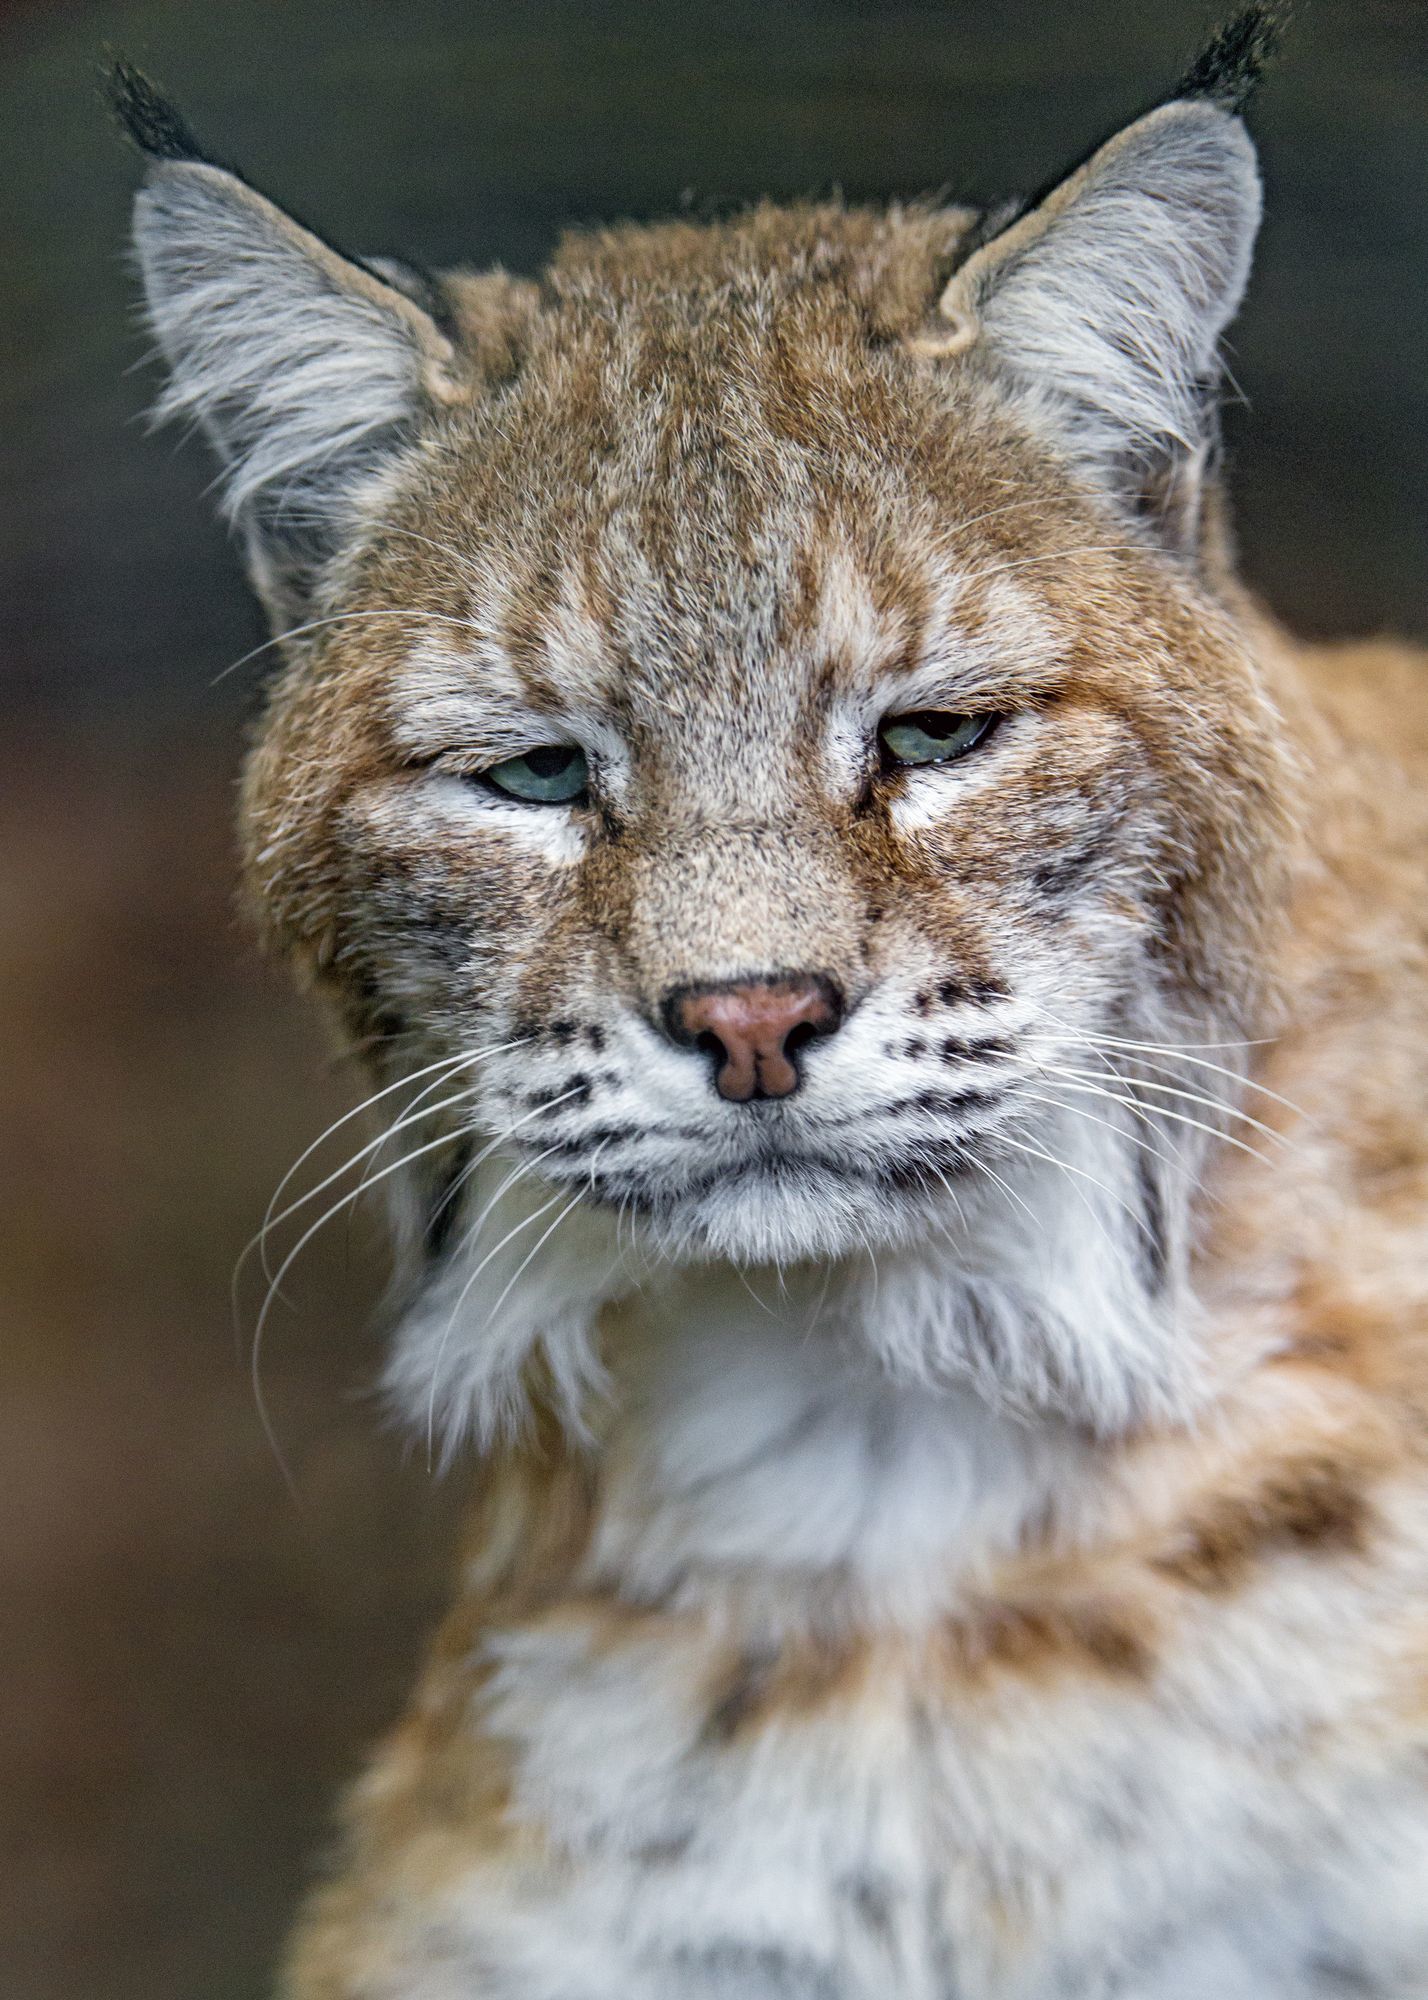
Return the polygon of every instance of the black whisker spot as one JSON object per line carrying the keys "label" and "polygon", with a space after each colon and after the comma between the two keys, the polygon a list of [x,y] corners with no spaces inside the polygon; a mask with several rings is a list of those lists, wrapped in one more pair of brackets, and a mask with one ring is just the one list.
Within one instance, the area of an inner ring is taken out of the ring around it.
{"label": "black whisker spot", "polygon": [[647,1136],[644,1128],[635,1124],[597,1126],[582,1134],[554,1142],[548,1148],[543,1145],[542,1152],[549,1150],[554,1157],[577,1159],[605,1147],[635,1140]]}
{"label": "black whisker spot", "polygon": [[940,1043],[940,1053],[943,1060],[950,1063],[959,1061],[980,1062],[1014,1056],[1015,1045],[1003,1037],[991,1037],[974,1041],[949,1035]]}
{"label": "black whisker spot", "polygon": [[604,1029],[599,1024],[589,1024],[585,1031],[585,1039],[591,1051],[597,1055],[603,1053],[606,1046],[606,1037]]}
{"label": "black whisker spot", "polygon": [[884,1167],[879,1177],[883,1184],[898,1192],[909,1193],[935,1192],[943,1184],[946,1176],[964,1173],[976,1165],[973,1154],[955,1142],[944,1141],[921,1147],[915,1157],[891,1163]]}
{"label": "black whisker spot", "polygon": [[580,1105],[589,1101],[593,1087],[592,1079],[584,1073],[576,1073],[557,1083],[529,1093],[525,1097],[524,1102],[532,1111],[547,1107],[559,1100],[564,1103]]}
{"label": "black whisker spot", "polygon": [[1001,1090],[970,1089],[956,1092],[925,1090],[908,1097],[892,1101],[886,1108],[891,1113],[913,1110],[956,1116],[989,1107],[1000,1101],[1007,1094]]}
{"label": "black whisker spot", "polygon": [[548,1038],[558,1046],[564,1046],[573,1041],[577,1033],[577,1026],[573,1021],[562,1019],[550,1023],[546,1031]]}
{"label": "black whisker spot", "polygon": [[903,1054],[908,1058],[914,1060],[920,1059],[927,1053],[928,1047],[926,1040],[920,1037],[914,1037],[905,1044]]}
{"label": "black whisker spot", "polygon": [[944,1005],[949,1006],[970,1004],[983,1005],[1010,997],[1005,983],[989,976],[965,975],[960,977],[948,977],[939,982],[936,991],[938,1000]]}

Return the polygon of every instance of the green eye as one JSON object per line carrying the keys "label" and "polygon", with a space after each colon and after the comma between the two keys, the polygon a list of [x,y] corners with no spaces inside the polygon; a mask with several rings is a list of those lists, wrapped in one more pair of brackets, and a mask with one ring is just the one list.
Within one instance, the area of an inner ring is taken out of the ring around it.
{"label": "green eye", "polygon": [[943,763],[965,755],[989,734],[997,718],[988,714],[970,716],[941,711],[918,711],[888,718],[880,725],[878,736],[886,765],[892,769]]}
{"label": "green eye", "polygon": [[489,768],[480,774],[484,781],[501,792],[524,801],[542,803],[563,803],[579,799],[587,788],[589,772],[585,754],[575,746],[567,744],[542,745]]}

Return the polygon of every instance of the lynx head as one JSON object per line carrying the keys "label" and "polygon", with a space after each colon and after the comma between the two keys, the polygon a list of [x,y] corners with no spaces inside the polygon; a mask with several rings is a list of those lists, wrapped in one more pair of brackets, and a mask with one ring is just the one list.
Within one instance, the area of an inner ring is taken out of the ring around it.
{"label": "lynx head", "polygon": [[453,1355],[474,1346],[457,1313],[486,1257],[504,1299],[533,1257],[541,1302],[483,1335],[513,1367],[540,1338],[554,1354],[603,1284],[601,1216],[675,1258],[838,1260],[869,1246],[955,1240],[962,1269],[1036,1258],[1027,1208],[1078,1130],[1124,1246],[1111,1356],[1069,1353],[1065,1331],[980,1366],[1104,1415],[1127,1416],[1165,1361],[1144,1329],[1154,1295],[1175,1281],[1196,1131],[1163,1148],[1123,1108],[1137,1045],[1245,1034],[1280,822],[1277,739],[1217,543],[1213,486],[1218,345],[1244,289],[1261,199],[1253,151],[1232,99],[1260,29],[1248,19],[1222,37],[1180,94],[1116,135],[1039,203],[1010,218],[930,205],[761,207],[723,223],[630,227],[568,240],[536,282],[346,258],[200,152],[175,116],[127,71],[118,79],[127,119],[151,157],[135,229],[150,318],[171,374],[161,409],[203,428],[284,658],[248,768],[242,820],[252,901],[269,935],[318,973],[384,1086],[405,1075],[426,1095],[406,1185],[414,1242]]}

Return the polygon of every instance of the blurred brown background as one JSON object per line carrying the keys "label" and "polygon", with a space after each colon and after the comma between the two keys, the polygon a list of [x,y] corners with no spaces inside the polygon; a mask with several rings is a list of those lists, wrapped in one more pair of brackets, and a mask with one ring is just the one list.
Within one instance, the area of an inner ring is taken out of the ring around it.
{"label": "blurred brown background", "polygon": [[[457,0],[161,0],[0,8],[0,452],[0,1048],[0,1995],[5,2000],[242,2000],[264,1993],[277,1938],[320,1840],[332,1792],[396,1706],[439,1596],[454,1500],[382,1428],[368,1399],[381,1255],[370,1226],[328,1230],[269,1333],[263,1381],[298,1499],[289,1496],[258,1421],[229,1317],[228,1276],[280,1173],[353,1093],[306,1010],[252,960],[230,914],[229,802],[258,667],[214,678],[262,637],[223,535],[209,517],[202,452],[146,433],[138,417],[150,392],[122,249],[135,168],[97,104],[94,67],[109,44],[164,80],[213,147],[340,239],[368,249],[533,266],[564,223],[841,186],[853,197],[942,185],[975,198],[1035,185],[1167,85],[1207,25],[1199,0],[941,0],[935,5],[788,0],[527,0],[501,7]],[[1271,199],[1256,288],[1235,340],[1234,371],[1250,405],[1230,422],[1246,566],[1273,603],[1304,629],[1424,629],[1428,431],[1428,9],[1421,0],[1313,0],[1257,115]]]}

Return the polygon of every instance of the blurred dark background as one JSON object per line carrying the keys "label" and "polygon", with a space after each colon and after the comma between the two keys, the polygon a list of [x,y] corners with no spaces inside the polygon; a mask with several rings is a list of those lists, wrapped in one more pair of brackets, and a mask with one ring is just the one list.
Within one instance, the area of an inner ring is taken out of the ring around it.
{"label": "blurred dark background", "polygon": [[[384,1433],[368,1398],[381,1253],[370,1224],[328,1230],[268,1337],[263,1381],[297,1496],[290,1496],[262,1431],[229,1319],[229,1273],[285,1166],[354,1096],[307,1011],[249,953],[231,914],[231,783],[260,670],[219,675],[263,636],[206,500],[203,452],[143,429],[148,376],[122,249],[135,167],[99,107],[95,69],[105,46],[126,52],[166,83],[214,149],[338,238],[368,250],[533,267],[566,224],[841,186],[852,198],[927,189],[988,198],[1037,184],[1169,84],[1213,17],[1201,0],[940,0],[940,4],[652,0],[405,0],[157,0],[88,4],[0,6],[0,843],[0,1994],[7,2000],[243,2000],[259,1994],[338,1785],[397,1705],[440,1593],[459,1481],[439,1486]],[[1425,629],[1425,458],[1428,454],[1428,7],[1420,0],[1310,0],[1254,120],[1264,150],[1270,211],[1251,302],[1235,335],[1234,480],[1247,572],[1283,615],[1308,632]]]}

